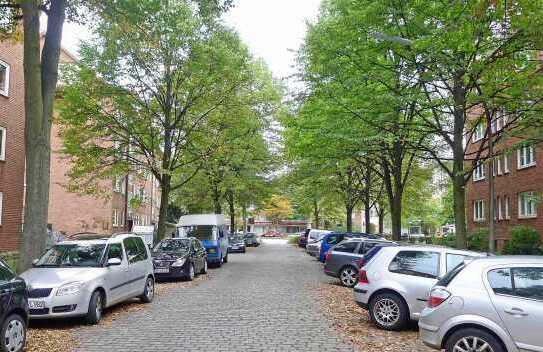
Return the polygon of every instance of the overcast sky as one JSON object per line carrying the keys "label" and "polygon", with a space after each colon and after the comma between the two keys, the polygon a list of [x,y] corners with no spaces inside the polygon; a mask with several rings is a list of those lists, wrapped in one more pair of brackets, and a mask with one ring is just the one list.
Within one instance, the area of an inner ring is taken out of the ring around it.
{"label": "overcast sky", "polygon": [[[317,18],[320,0],[235,0],[235,6],[225,17],[226,23],[236,29],[240,34],[244,42],[248,44],[255,56],[263,58],[267,63],[276,78],[284,78],[294,73],[293,65],[295,54],[289,50],[297,50],[302,42],[306,31],[306,20],[313,21]],[[88,37],[88,30],[72,24],[66,24],[63,41],[65,47],[74,53],[77,52],[79,41]]]}

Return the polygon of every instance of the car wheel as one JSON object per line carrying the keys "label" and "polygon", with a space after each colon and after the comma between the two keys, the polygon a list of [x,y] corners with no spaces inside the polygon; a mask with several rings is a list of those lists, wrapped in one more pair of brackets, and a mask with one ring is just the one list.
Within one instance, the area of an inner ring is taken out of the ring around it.
{"label": "car wheel", "polygon": [[224,263],[228,263],[228,254],[224,257],[223,261]]}
{"label": "car wheel", "polygon": [[207,260],[205,260],[203,266],[203,270],[202,268],[201,274],[206,274],[208,270],[208,267]]}
{"label": "car wheel", "polygon": [[97,324],[101,320],[102,316],[103,306],[103,294],[99,291],[94,291],[91,296],[89,303],[88,312],[86,318],[87,323],[93,325]]}
{"label": "car wheel", "polygon": [[154,280],[152,277],[148,277],[146,281],[144,291],[140,298],[143,303],[150,303],[153,301],[154,297],[155,290],[154,287]]}
{"label": "car wheel", "polygon": [[369,307],[370,307],[369,311],[371,320],[380,328],[386,330],[399,330],[406,325],[408,318],[408,309],[406,305],[398,295],[390,293],[383,293],[377,295],[371,299]]}
{"label": "car wheel", "polygon": [[189,271],[186,278],[188,282],[189,281],[192,281],[194,279],[195,275],[195,273],[194,264],[190,263],[189,267]]}
{"label": "car wheel", "polygon": [[341,270],[339,275],[340,281],[342,285],[350,288],[354,287],[357,284],[358,280],[358,270],[352,266],[346,266]]}
{"label": "car wheel", "polygon": [[2,337],[0,346],[2,352],[19,352],[24,350],[26,339],[26,325],[24,320],[21,316],[16,314],[12,314],[6,318],[2,326],[1,335]]}
{"label": "car wheel", "polygon": [[452,334],[447,340],[445,346],[445,352],[467,351],[488,352],[505,352],[505,351],[500,342],[495,336],[483,330],[475,328],[468,328],[459,330]]}

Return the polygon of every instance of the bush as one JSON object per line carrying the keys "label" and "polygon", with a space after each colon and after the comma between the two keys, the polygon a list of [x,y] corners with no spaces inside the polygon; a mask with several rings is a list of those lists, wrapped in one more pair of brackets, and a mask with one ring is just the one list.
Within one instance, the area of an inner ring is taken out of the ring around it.
{"label": "bush", "polygon": [[444,246],[455,248],[456,246],[456,236],[454,235],[449,235],[446,237],[432,237],[430,241],[427,242],[430,244]]}
{"label": "bush", "polygon": [[480,229],[473,233],[469,234],[467,239],[468,245],[468,249],[476,251],[487,252],[489,249],[489,232],[486,228],[484,229]]}
{"label": "bush", "polygon": [[289,235],[288,242],[289,244],[293,244],[297,245],[299,240],[301,236],[299,235],[291,235],[290,237]]}
{"label": "bush", "polygon": [[526,226],[517,226],[512,229],[511,234],[511,239],[505,247],[503,252],[504,254],[521,255],[537,255],[542,253],[541,248],[542,243],[540,234],[534,229]]}

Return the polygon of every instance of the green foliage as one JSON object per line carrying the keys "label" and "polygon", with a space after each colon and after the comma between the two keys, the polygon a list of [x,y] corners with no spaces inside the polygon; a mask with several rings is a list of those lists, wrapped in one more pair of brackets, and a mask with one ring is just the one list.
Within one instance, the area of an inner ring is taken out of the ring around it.
{"label": "green foliage", "polygon": [[476,251],[485,252],[489,251],[489,232],[487,228],[482,228],[468,235],[468,249]]}
{"label": "green foliage", "polygon": [[445,237],[433,237],[430,239],[430,243],[436,245],[444,246],[454,248],[456,248],[456,240],[457,242],[456,236],[452,235],[449,235]]}
{"label": "green foliage", "polygon": [[299,235],[290,235],[288,238],[288,243],[293,245],[297,245],[299,240],[301,236]]}
{"label": "green foliage", "polygon": [[504,249],[503,254],[519,255],[538,255],[542,253],[542,242],[540,234],[534,229],[530,227],[524,226],[517,226],[512,229],[511,234],[511,240],[507,244]]}

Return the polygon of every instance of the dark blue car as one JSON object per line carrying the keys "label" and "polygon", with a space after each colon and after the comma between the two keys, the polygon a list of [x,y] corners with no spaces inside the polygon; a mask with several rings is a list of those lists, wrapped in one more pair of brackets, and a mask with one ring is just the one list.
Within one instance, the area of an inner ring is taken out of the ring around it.
{"label": "dark blue car", "polygon": [[323,263],[325,262],[326,252],[327,254],[328,250],[337,244],[348,238],[353,238],[357,237],[358,238],[362,237],[372,239],[385,239],[378,235],[364,233],[358,232],[349,233],[345,232],[333,232],[325,235],[322,239],[321,247],[319,256],[319,260]]}

